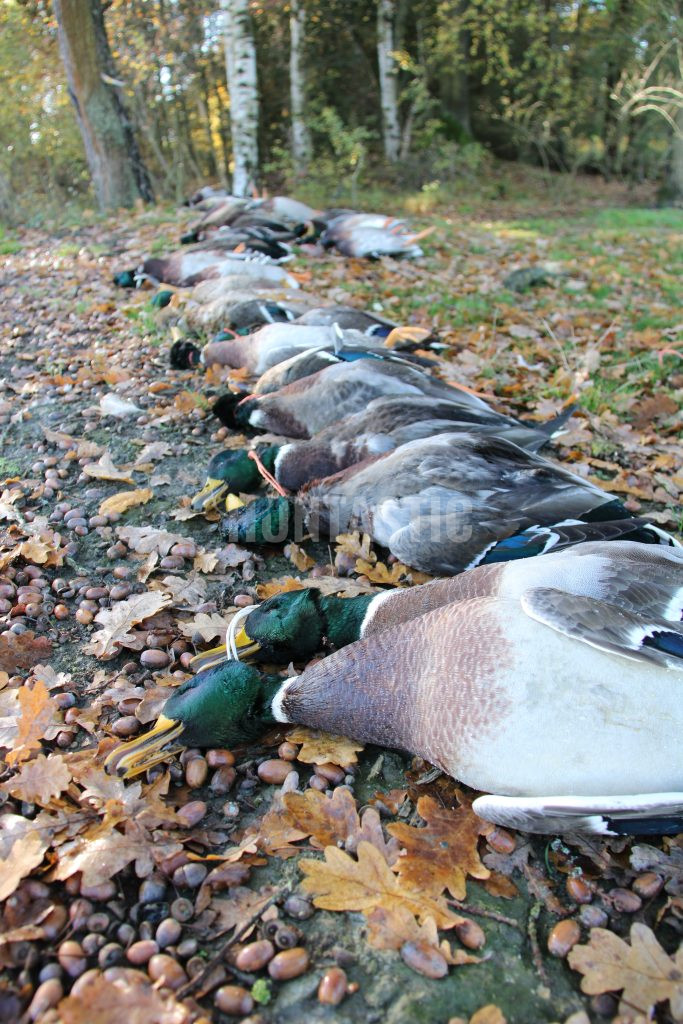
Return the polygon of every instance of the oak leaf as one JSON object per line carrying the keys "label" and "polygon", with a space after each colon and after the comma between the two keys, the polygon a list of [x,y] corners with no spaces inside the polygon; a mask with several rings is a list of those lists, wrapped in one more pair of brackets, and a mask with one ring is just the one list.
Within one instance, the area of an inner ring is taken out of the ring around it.
{"label": "oak leaf", "polygon": [[145,974],[141,972],[129,970],[122,976],[110,982],[101,975],[90,978],[80,987],[77,995],[70,995],[61,1000],[57,1008],[61,1024],[119,1024],[124,1020],[129,1024],[186,1024],[190,1019],[190,1011],[165,989],[163,994],[153,986]]}
{"label": "oak leaf", "polygon": [[0,861],[0,901],[4,900],[13,893],[23,878],[27,877],[42,861],[45,853],[50,843],[50,837],[37,829],[16,838],[6,859]]}
{"label": "oak leaf", "polygon": [[119,492],[104,500],[99,507],[99,515],[108,515],[111,513],[122,513],[131,508],[147,503],[153,496],[153,491],[149,488],[141,488],[133,490]]}
{"label": "oak leaf", "polygon": [[285,555],[299,571],[305,571],[311,568],[315,565],[315,559],[309,556],[305,550],[294,542],[290,542],[284,549]]}
{"label": "oak leaf", "polygon": [[95,616],[95,621],[102,625],[103,629],[95,635],[94,639],[83,648],[84,652],[106,660],[115,657],[119,652],[119,648],[134,646],[136,640],[129,632],[132,627],[157,613],[162,608],[171,603],[171,597],[168,593],[147,592],[142,594],[134,595],[126,600],[118,602],[112,609],[104,609]]}
{"label": "oak leaf", "polygon": [[26,633],[18,634],[8,632],[0,637],[0,670],[12,675],[25,671],[50,657],[52,649],[52,643],[45,637],[37,636],[33,637]]}
{"label": "oak leaf", "polygon": [[50,800],[60,795],[67,787],[71,779],[71,774],[62,755],[53,753],[46,757],[41,753],[31,761],[23,765],[19,772],[3,786],[14,798],[43,806],[49,804]]}
{"label": "oak leaf", "polygon": [[[217,937],[233,929],[241,930],[250,920],[254,919],[253,927],[256,927],[258,917],[277,891],[275,887],[265,886],[258,891],[236,885],[231,891],[229,899],[219,898],[213,898],[210,904],[210,910],[218,915],[211,927],[211,937]],[[248,931],[241,936],[244,940],[252,931]]]}
{"label": "oak leaf", "polygon": [[127,544],[131,550],[143,554],[155,552],[162,556],[166,555],[174,544],[188,539],[183,535],[148,527],[123,526],[116,529],[117,536]]}
{"label": "oak leaf", "polygon": [[162,590],[171,594],[173,606],[187,605],[189,611],[194,606],[205,602],[207,591],[207,583],[197,572],[193,571],[185,578],[169,575],[165,576],[162,581],[154,581],[149,585],[155,590]]}
{"label": "oak leaf", "polygon": [[304,727],[295,727],[288,735],[288,739],[293,743],[302,744],[297,757],[300,762],[308,764],[321,764],[330,763],[344,767],[357,762],[357,752],[364,749],[363,745],[347,738],[326,733]]}
{"label": "oak leaf", "polygon": [[335,847],[330,846],[325,849],[325,861],[306,859],[300,860],[299,865],[305,875],[301,888],[314,897],[314,905],[322,909],[344,911],[359,911],[369,915],[377,906],[391,910],[404,906],[422,922],[432,916],[438,928],[451,928],[465,920],[448,909],[444,901],[432,899],[422,893],[403,887],[378,850],[370,843],[362,842],[358,844],[357,860]]}
{"label": "oak leaf", "polygon": [[388,909],[379,905],[368,917],[368,941],[374,948],[397,950],[406,942],[412,942],[424,944],[439,952],[450,965],[459,965],[480,963],[481,959],[470,954],[459,948],[454,950],[446,939],[439,941],[437,925],[433,917],[427,917],[422,924],[418,923],[412,913],[404,906],[400,906]]}
{"label": "oak leaf", "polygon": [[668,956],[649,927],[639,922],[631,926],[630,936],[631,944],[607,929],[591,928],[588,944],[576,946],[570,951],[568,958],[571,968],[582,973],[581,990],[590,995],[622,990],[621,1005],[627,1011],[633,1007],[648,1017],[656,1004],[669,1000],[671,1017],[676,1021],[683,1020],[683,945],[674,957]]}
{"label": "oak leaf", "polygon": [[406,854],[399,858],[399,871],[402,882],[433,897],[437,897],[447,888],[455,900],[463,900],[466,895],[466,875],[481,879],[488,879],[490,872],[480,860],[476,847],[483,823],[468,806],[462,805],[453,810],[442,807],[432,796],[424,795],[417,802],[417,813],[426,820],[427,827],[416,828],[400,822],[389,825],[388,830],[405,848]]}
{"label": "oak leaf", "polygon": [[134,482],[130,470],[117,467],[114,463],[109,452],[105,452],[101,457],[97,463],[90,463],[83,468],[84,475],[97,479],[122,482],[131,484]]}
{"label": "oak leaf", "polygon": [[199,633],[204,641],[208,642],[215,638],[219,638],[221,642],[224,642],[227,630],[229,619],[215,612],[211,614],[200,612],[192,620],[180,623],[180,630],[183,635],[191,638],[195,633]]}
{"label": "oak leaf", "polygon": [[[253,826],[244,838],[245,842],[254,841],[260,850],[269,855],[285,859],[293,856],[300,852],[300,847],[293,845],[308,837],[309,832],[296,826],[284,804],[284,793],[280,790],[275,793],[269,809],[261,820]],[[296,773],[290,773],[289,778]]]}
{"label": "oak leaf", "polygon": [[394,563],[389,570],[384,563],[379,561],[374,564],[362,559],[356,559],[355,571],[366,576],[372,582],[379,584],[397,586],[401,584],[410,583],[418,584],[428,582],[433,579],[433,576],[415,570],[400,562]]}
{"label": "oak leaf", "polygon": [[18,701],[21,711],[14,747],[6,756],[7,763],[11,765],[29,758],[33,752],[40,749],[40,742],[53,724],[55,714],[60,713],[56,703],[41,680],[37,680],[30,689],[26,684],[19,690]]}
{"label": "oak leaf", "polygon": [[304,589],[303,583],[299,580],[291,576],[287,576],[279,579],[272,579],[267,582],[256,585],[256,593],[260,599],[265,600],[277,594]]}
{"label": "oak leaf", "polygon": [[193,569],[198,572],[211,573],[215,570],[219,563],[218,557],[217,553],[200,549],[195,556],[193,562]]}
{"label": "oak leaf", "polygon": [[360,829],[360,824],[355,801],[350,791],[344,787],[335,787],[330,798],[320,792],[310,789],[305,792],[289,792],[283,796],[283,803],[294,825],[312,837],[319,849],[329,846],[345,846],[347,841],[356,837]]}

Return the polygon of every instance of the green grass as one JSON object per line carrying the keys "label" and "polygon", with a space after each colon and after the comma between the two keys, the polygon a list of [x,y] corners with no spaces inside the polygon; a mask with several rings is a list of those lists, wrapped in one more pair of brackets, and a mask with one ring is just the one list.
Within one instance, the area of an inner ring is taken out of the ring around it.
{"label": "green grass", "polygon": [[0,456],[0,479],[5,479],[19,477],[23,474],[23,467],[15,460]]}
{"label": "green grass", "polygon": [[22,245],[17,239],[6,235],[4,228],[0,224],[0,255],[12,255],[21,251]]}

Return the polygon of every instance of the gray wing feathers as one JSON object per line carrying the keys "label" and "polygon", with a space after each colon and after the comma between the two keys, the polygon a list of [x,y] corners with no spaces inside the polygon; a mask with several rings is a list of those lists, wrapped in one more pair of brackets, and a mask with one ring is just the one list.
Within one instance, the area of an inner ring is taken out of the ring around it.
{"label": "gray wing feathers", "polygon": [[636,660],[646,661],[683,671],[683,661],[654,648],[643,645],[643,641],[657,632],[679,633],[683,642],[683,628],[672,622],[653,616],[646,616],[592,597],[569,593],[548,587],[530,589],[522,595],[521,602],[524,611],[533,619],[567,636],[609,653]]}

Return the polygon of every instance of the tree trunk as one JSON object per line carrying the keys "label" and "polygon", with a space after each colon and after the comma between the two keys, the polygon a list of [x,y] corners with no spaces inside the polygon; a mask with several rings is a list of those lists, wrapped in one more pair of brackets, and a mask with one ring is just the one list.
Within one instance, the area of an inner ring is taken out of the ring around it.
{"label": "tree trunk", "polygon": [[400,141],[400,132],[398,108],[397,67],[393,55],[394,47],[393,0],[378,0],[377,15],[377,49],[382,117],[382,126],[385,157],[391,162],[398,160]]}
{"label": "tree trunk", "polygon": [[678,106],[675,117],[675,128],[673,133],[670,157],[667,176],[663,186],[660,190],[658,200],[660,205],[683,206],[683,106]]}
{"label": "tree trunk", "polygon": [[258,101],[256,63],[256,54],[247,0],[221,0],[221,5],[225,13],[225,49],[227,80],[230,99],[231,131],[233,155],[233,194],[239,196],[248,195],[255,185],[258,168]]}
{"label": "tree trunk", "polygon": [[303,0],[291,0],[290,27],[290,85],[292,148],[293,163],[297,174],[303,174],[307,169],[311,156],[311,141],[305,118],[305,81],[302,48],[305,31],[306,14]]}
{"label": "tree trunk", "polygon": [[154,199],[148,174],[137,146],[128,114],[121,98],[105,30],[101,0],[54,0],[54,9],[57,21],[60,50],[67,75],[69,92],[74,105],[98,202],[102,209],[130,206],[139,196],[148,202]]}

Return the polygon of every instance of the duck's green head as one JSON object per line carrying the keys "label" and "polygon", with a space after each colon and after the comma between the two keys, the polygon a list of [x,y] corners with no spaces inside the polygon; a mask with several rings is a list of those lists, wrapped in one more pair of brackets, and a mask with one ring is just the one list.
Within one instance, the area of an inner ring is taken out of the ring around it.
{"label": "duck's green head", "polygon": [[230,513],[222,519],[221,531],[225,539],[229,542],[240,544],[277,544],[303,535],[299,506],[286,497],[270,498],[263,497]]}
{"label": "duck's green head", "polygon": [[292,659],[304,660],[322,649],[325,630],[325,617],[320,605],[320,593],[313,589],[305,589],[276,595],[254,608],[249,614],[235,638],[237,651],[241,658],[257,657],[266,662],[285,662]]}
{"label": "duck's green head", "polygon": [[130,270],[123,271],[114,275],[113,282],[116,286],[127,288],[136,288],[136,272],[134,268]]}
{"label": "duck's green head", "polygon": [[[249,452],[243,449],[232,450],[228,449],[218,453],[210,460],[207,470],[206,482],[201,490],[192,497],[191,508],[198,511],[205,511],[217,507],[223,496],[227,494],[226,507],[228,511],[242,507],[243,502],[237,497],[239,493],[250,493],[257,489],[262,482],[262,478],[260,474],[255,460],[249,456]],[[273,469],[278,447],[271,447],[258,450],[258,455],[262,463],[270,473]]]}
{"label": "duck's green head", "polygon": [[[198,674],[181,685],[166,702],[162,713],[151,731],[117,747],[110,753],[105,762],[107,770],[122,777],[131,778],[173,755],[186,746],[211,747],[230,747],[255,739],[273,720],[270,708],[273,696],[284,681],[279,677],[264,677],[254,667],[235,661],[227,661],[215,668]],[[168,746],[178,740],[180,745]]]}

